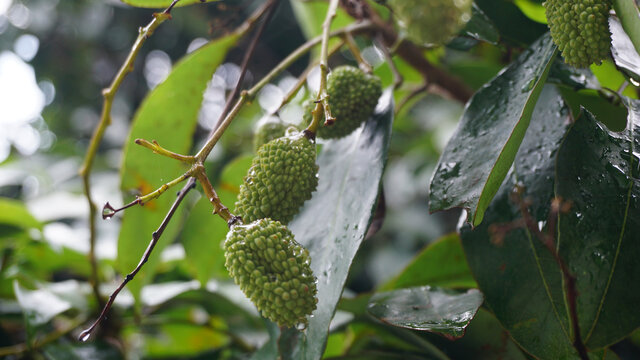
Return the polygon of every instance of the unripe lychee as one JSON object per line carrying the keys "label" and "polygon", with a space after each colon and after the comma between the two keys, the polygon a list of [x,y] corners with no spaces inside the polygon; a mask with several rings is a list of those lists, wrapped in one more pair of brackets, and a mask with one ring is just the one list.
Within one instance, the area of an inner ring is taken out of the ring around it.
{"label": "unripe lychee", "polygon": [[316,309],[317,299],[316,279],[312,273],[308,251],[296,242],[293,235],[287,227],[276,221],[269,219],[262,219],[247,225],[234,225],[228,233],[224,244],[226,261],[225,265],[231,276],[247,297],[251,299],[263,316],[283,326],[291,327],[308,323],[307,315]]}
{"label": "unripe lychee", "polygon": [[409,39],[419,44],[426,45],[440,45],[449,41],[453,36],[457,34],[471,17],[472,0],[389,0],[388,3],[398,21],[398,25],[403,29]]}
{"label": "unripe lychee", "polygon": [[[338,138],[346,136],[356,129],[371,116],[382,93],[381,82],[378,77],[367,74],[358,68],[351,66],[342,66],[333,70],[330,74],[327,81],[327,90],[332,116],[336,118],[335,123],[329,126],[321,126],[317,132],[318,137],[325,138]],[[304,107],[305,122],[309,123],[311,119],[311,112],[315,104],[309,100]]]}
{"label": "unripe lychee", "polygon": [[607,57],[611,44],[611,35],[608,24],[608,20],[611,4],[611,0],[548,0],[543,3],[546,10],[546,14],[552,38],[560,50],[565,62],[573,66],[582,68],[594,64],[599,64]]}
{"label": "unripe lychee", "polygon": [[243,221],[247,223],[264,218],[270,218],[286,224],[295,216],[304,202],[310,199],[318,184],[316,158],[316,148],[314,143],[300,132],[289,133],[285,136],[271,141],[260,147],[244,180],[240,187],[235,213],[242,217]]}
{"label": "unripe lychee", "polygon": [[261,119],[256,125],[254,133],[254,150],[257,152],[260,147],[265,144],[277,138],[284,136],[287,128],[294,126],[283,121],[277,116],[268,116]]}

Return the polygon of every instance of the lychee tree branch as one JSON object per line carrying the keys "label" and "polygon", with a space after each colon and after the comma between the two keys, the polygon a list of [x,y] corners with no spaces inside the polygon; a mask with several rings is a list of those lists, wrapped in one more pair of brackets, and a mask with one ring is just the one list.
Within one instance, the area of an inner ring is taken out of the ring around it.
{"label": "lychee tree branch", "polygon": [[[319,65],[319,60],[316,60],[309,65],[298,78],[296,83],[288,93],[283,100],[279,108],[281,108],[293,100],[298,92],[306,82],[309,74],[315,68]],[[345,41],[340,41],[339,43],[329,50],[329,58],[338,51],[345,45]]]}
{"label": "lychee tree branch", "polygon": [[[329,96],[327,92],[327,77],[329,72],[328,61],[328,46],[330,30],[331,25],[336,15],[339,0],[330,0],[329,7],[324,21],[322,27],[322,39],[320,61],[320,84],[316,100],[316,105],[312,113],[312,121],[309,125],[306,130],[312,134],[315,134],[321,121],[322,115],[324,113],[326,123],[332,123],[336,119],[332,116],[329,103]],[[348,32],[343,35],[349,34]]]}
{"label": "lychee tree branch", "polygon": [[89,251],[88,255],[91,268],[91,277],[90,281],[94,295],[100,306],[103,302],[99,292],[99,279],[97,261],[95,254],[96,230],[96,216],[97,209],[91,197],[91,192],[90,175],[94,160],[105,131],[111,122],[111,111],[113,102],[115,95],[124,79],[133,69],[135,60],[140,50],[145,42],[163,22],[171,18],[170,12],[173,8],[180,0],[174,0],[162,13],[153,13],[153,18],[149,24],[143,28],[140,28],[138,36],[131,49],[129,54],[117,73],[109,87],[104,89],[102,93],[104,101],[100,119],[98,124],[91,138],[88,149],[79,173],[82,178],[84,193],[89,206],[89,223],[90,227],[89,244]]}

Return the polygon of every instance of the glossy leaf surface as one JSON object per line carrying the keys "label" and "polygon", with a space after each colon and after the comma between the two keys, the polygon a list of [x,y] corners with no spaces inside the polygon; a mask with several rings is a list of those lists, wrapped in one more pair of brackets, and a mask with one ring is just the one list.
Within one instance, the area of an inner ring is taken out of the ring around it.
{"label": "glossy leaf surface", "polygon": [[416,330],[435,332],[451,339],[463,337],[466,327],[475,315],[483,301],[482,294],[476,289],[472,289],[462,294],[439,288],[424,286],[397,290],[375,294],[371,299],[368,306],[368,311],[372,316],[385,323],[395,326]]}
{"label": "glossy leaf surface", "polygon": [[637,81],[640,81],[640,56],[637,51],[628,35],[625,32],[620,22],[617,18],[613,16],[609,18],[609,25],[612,35],[612,44],[611,51],[616,65],[623,70]]}
{"label": "glossy leaf surface", "polygon": [[553,60],[556,48],[549,36],[544,36],[535,43],[514,62],[489,83],[474,95],[468,104],[456,131],[445,148],[437,166],[430,188],[430,211],[449,209],[453,207],[462,207],[468,210],[467,221],[476,226],[482,222],[484,212],[499,188],[512,164],[530,121],[534,108],[546,79]]}
{"label": "glossy leaf surface", "polygon": [[[489,228],[506,229],[523,217],[510,195],[516,183],[525,189],[524,197],[530,201],[529,212],[542,230],[547,231],[551,201],[556,195],[571,203],[569,211],[559,216],[554,234],[560,254],[577,280],[578,319],[583,340],[589,350],[598,350],[618,341],[640,325],[640,317],[634,307],[640,300],[640,291],[627,285],[640,281],[636,260],[640,254],[638,233],[632,229],[640,228],[640,187],[638,181],[638,148],[640,133],[638,129],[638,102],[631,104],[629,122],[633,127],[620,134],[608,131],[586,111],[567,132],[568,110],[555,90],[546,88],[536,109],[532,124],[514,164],[514,170],[488,210],[483,224],[472,231],[468,225],[461,229],[463,244],[469,263],[489,306],[503,325],[526,351],[539,358],[577,358],[565,297],[565,290],[559,268],[548,250],[531,230],[518,227],[492,237]],[[601,351],[592,354],[596,357],[603,355]]]}
{"label": "glossy leaf surface", "polygon": [[381,178],[386,160],[394,108],[390,90],[386,91],[381,97],[375,113],[361,128],[345,138],[324,142],[317,161],[319,165],[319,185],[311,200],[307,201],[298,215],[289,225],[297,241],[308,249],[311,257],[311,267],[318,282],[318,306],[309,320],[308,328],[303,332],[291,329],[284,332],[281,336],[279,347],[290,349],[281,355],[285,358],[308,359],[320,359],[323,353],[330,325],[353,259],[365,235],[375,209]]}
{"label": "glossy leaf surface", "polygon": [[[145,148],[134,144],[135,139],[155,140],[165,148],[178,153],[186,154],[191,150],[193,136],[204,91],[216,68],[223,60],[228,49],[235,44],[237,37],[233,35],[209,43],[190,54],[176,65],[166,80],[155,88],[147,97],[136,114],[124,151],[124,158],[121,179],[121,187],[126,194],[136,190],[145,195],[186,171],[186,167],[177,161],[156,154]],[[150,202],[142,207],[137,206],[129,209],[125,212],[118,242],[118,268],[121,273],[129,273],[138,263],[151,237],[152,232],[157,229],[175,198],[175,193],[179,188],[170,190],[158,199]],[[136,297],[142,285],[150,280],[153,276],[156,263],[162,248],[171,241],[177,230],[178,221],[172,221],[145,267],[128,286]],[[125,201],[133,200],[128,197]]]}

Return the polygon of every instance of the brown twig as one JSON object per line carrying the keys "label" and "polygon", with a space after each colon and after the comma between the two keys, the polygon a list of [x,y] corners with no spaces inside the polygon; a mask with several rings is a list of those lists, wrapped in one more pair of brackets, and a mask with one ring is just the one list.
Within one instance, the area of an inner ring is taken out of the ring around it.
{"label": "brown twig", "polygon": [[571,272],[567,264],[560,255],[556,247],[555,238],[557,219],[560,213],[565,213],[569,211],[571,206],[571,202],[563,202],[562,199],[556,197],[552,201],[550,210],[547,221],[547,231],[544,233],[528,210],[529,202],[521,197],[524,191],[524,189],[518,185],[512,194],[512,200],[519,208],[522,218],[515,221],[510,224],[501,224],[494,226],[489,230],[500,239],[503,239],[504,235],[513,229],[525,227],[540,240],[552,256],[560,268],[564,281],[566,300],[568,304],[570,319],[573,335],[573,345],[582,360],[589,360],[587,349],[582,339],[577,310],[577,302],[578,292],[576,286],[576,278]]}
{"label": "brown twig", "polygon": [[188,193],[195,185],[195,178],[190,178],[186,185],[178,193],[177,197],[157,230],[152,233],[152,238],[140,261],[133,271],[127,275],[113,293],[109,296],[108,300],[99,316],[92,325],[81,333],[78,338],[81,341],[87,341],[93,332],[106,316],[116,298],[128,282],[132,280],[148,260],[152,252],[177,209]]}
{"label": "brown twig", "polygon": [[[143,205],[154,193],[158,193],[156,197],[173,185],[189,177],[188,181],[178,193],[177,197],[157,230],[153,232],[151,240],[140,261],[133,271],[127,275],[121,283],[109,297],[99,316],[90,327],[83,331],[79,336],[79,341],[87,341],[92,333],[105,318],[118,295],[124,288],[137,274],[148,260],[152,252],[172,218],[175,212],[190,190],[194,188],[197,179],[202,183],[205,193],[212,203],[217,213],[224,218],[230,226],[237,220],[221,202],[206,176],[203,165],[204,159],[200,159],[196,162],[194,157],[188,157],[170,152],[162,148],[155,142],[151,143],[147,141],[135,141],[140,145],[147,147],[155,152],[189,163],[195,163],[189,171],[171,182],[164,185],[154,192],[138,198],[129,204],[125,205],[122,209],[138,204]],[[258,15],[262,15],[267,10],[267,17],[256,33],[245,58],[241,76],[234,90],[235,94],[239,92],[249,59],[254,52],[257,41],[273,13],[274,6],[280,0],[270,0],[269,5],[258,10]],[[225,110],[227,112],[233,102],[233,96],[229,96]],[[257,19],[255,15],[247,21],[254,23]],[[107,204],[114,213],[118,211]],[[227,115],[223,112],[221,118]]]}
{"label": "brown twig", "polygon": [[114,98],[125,77],[133,70],[134,61],[147,38],[151,36],[157,27],[167,20],[171,18],[170,12],[173,8],[180,0],[175,0],[161,13],[157,13],[153,14],[153,18],[146,27],[140,28],[138,36],[132,47],[130,52],[114,78],[110,86],[102,91],[104,101],[100,121],[94,132],[90,141],[88,149],[79,173],[82,178],[83,184],[83,190],[89,206],[89,250],[88,255],[91,268],[91,272],[90,281],[94,295],[100,307],[103,303],[99,290],[99,280],[97,259],[95,255],[96,231],[96,222],[97,208],[91,197],[91,192],[90,175],[94,160],[98,150],[99,145],[107,128],[111,122],[111,110]]}

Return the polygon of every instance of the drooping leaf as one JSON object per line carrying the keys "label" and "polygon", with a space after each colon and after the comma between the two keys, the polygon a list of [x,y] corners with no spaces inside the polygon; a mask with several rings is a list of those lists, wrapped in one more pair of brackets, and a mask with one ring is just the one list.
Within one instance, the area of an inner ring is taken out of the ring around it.
{"label": "drooping leaf", "polygon": [[467,220],[475,226],[482,222],[484,212],[503,181],[514,159],[529,124],[532,114],[554,58],[556,47],[547,34],[537,41],[513,63],[472,97],[466,108],[456,131],[448,143],[439,161],[430,186],[430,211],[449,209],[453,207],[462,207],[468,210]]}
{"label": "drooping leaf", "polygon": [[[228,227],[225,221],[212,213],[212,206],[206,197],[202,197],[191,210],[183,231],[181,235],[181,239],[185,250],[186,261],[198,280],[204,285],[211,276],[222,277],[229,277],[224,265],[225,259],[221,242],[223,241],[228,231]],[[231,208],[235,202],[243,178],[251,164],[252,157],[248,155],[239,157],[226,166],[221,175],[221,179],[215,187],[223,204]]]}
{"label": "drooping leaf", "polygon": [[[172,151],[185,154],[191,150],[193,136],[204,91],[216,68],[223,60],[228,49],[235,44],[238,35],[231,35],[205,45],[187,56],[176,65],[166,80],[155,88],[143,102],[135,116],[129,137],[125,145],[121,181],[121,186],[126,195],[135,189],[145,195],[186,171],[186,167],[174,160],[157,155],[146,149],[133,143],[136,138],[158,141],[160,145]],[[135,207],[128,209],[125,213],[118,242],[118,257],[117,268],[122,273],[128,273],[137,265],[151,237],[152,232],[157,229],[174,199],[175,190],[172,189],[156,200],[150,202],[143,207]],[[153,277],[160,252],[175,234],[177,229],[177,221],[172,221],[158,244],[155,256],[151,256],[144,268],[128,286],[136,298],[141,287]]]}
{"label": "drooping leaf", "polygon": [[30,228],[42,229],[42,224],[32,216],[26,207],[19,201],[6,198],[0,198],[0,224],[13,226],[24,229],[32,229]]}
{"label": "drooping leaf", "polygon": [[468,266],[461,244],[459,236],[456,232],[445,236],[433,243],[428,245],[422,252],[417,255],[409,265],[397,276],[382,286],[380,290],[388,290],[404,288],[422,285],[426,285],[451,288],[456,287],[471,288],[476,287],[476,283]]}
{"label": "drooping leaf", "polygon": [[[323,353],[330,323],[341,295],[353,259],[365,235],[374,211],[386,158],[393,118],[393,104],[391,91],[385,91],[382,95],[375,113],[361,128],[345,138],[323,142],[317,162],[319,166],[319,185],[311,200],[307,201],[298,215],[289,225],[297,241],[309,250],[311,261],[311,267],[318,280],[318,304],[304,333],[290,329],[280,336],[287,339],[290,352],[283,354],[283,358],[312,359],[320,359]],[[281,340],[280,347],[284,345]]]}
{"label": "drooping leaf", "polygon": [[463,294],[440,288],[433,288],[428,286],[395,290],[376,294],[371,299],[368,306],[368,313],[385,323],[395,326],[416,330],[435,332],[451,339],[456,339],[462,337],[468,324],[472,320],[483,301],[482,294],[476,289],[472,289]]}
{"label": "drooping leaf", "polygon": [[[166,8],[174,1],[172,0],[121,0],[123,2],[133,6],[144,8],[158,8],[156,9]],[[198,3],[213,2],[219,0],[182,0],[176,3],[175,7],[180,7]]]}
{"label": "drooping leaf", "polygon": [[615,17],[611,16],[609,19],[609,25],[612,35],[612,42],[611,51],[616,65],[630,76],[634,78],[636,82],[640,82],[640,56],[634,45],[628,35],[624,30],[620,21]]}
{"label": "drooping leaf", "polygon": [[566,291],[559,268],[548,250],[531,230],[522,228],[512,229],[497,235],[488,229],[506,229],[523,217],[509,196],[516,183],[525,189],[525,198],[530,200],[529,211],[540,229],[547,232],[551,201],[557,195],[570,204],[569,212],[559,215],[554,236],[560,254],[577,280],[578,319],[583,341],[594,356],[609,355],[601,350],[625,337],[640,325],[640,315],[633,308],[640,300],[640,290],[628,285],[640,282],[636,259],[640,254],[639,238],[636,229],[640,228],[640,174],[638,148],[640,144],[640,103],[628,99],[629,112],[628,127],[623,134],[608,131],[586,110],[565,135],[568,112],[556,91],[545,89],[530,130],[516,159],[513,172],[486,213],[485,223],[473,230],[467,225],[462,230],[463,244],[469,263],[489,306],[503,325],[526,351],[539,358],[577,358],[566,302]]}

